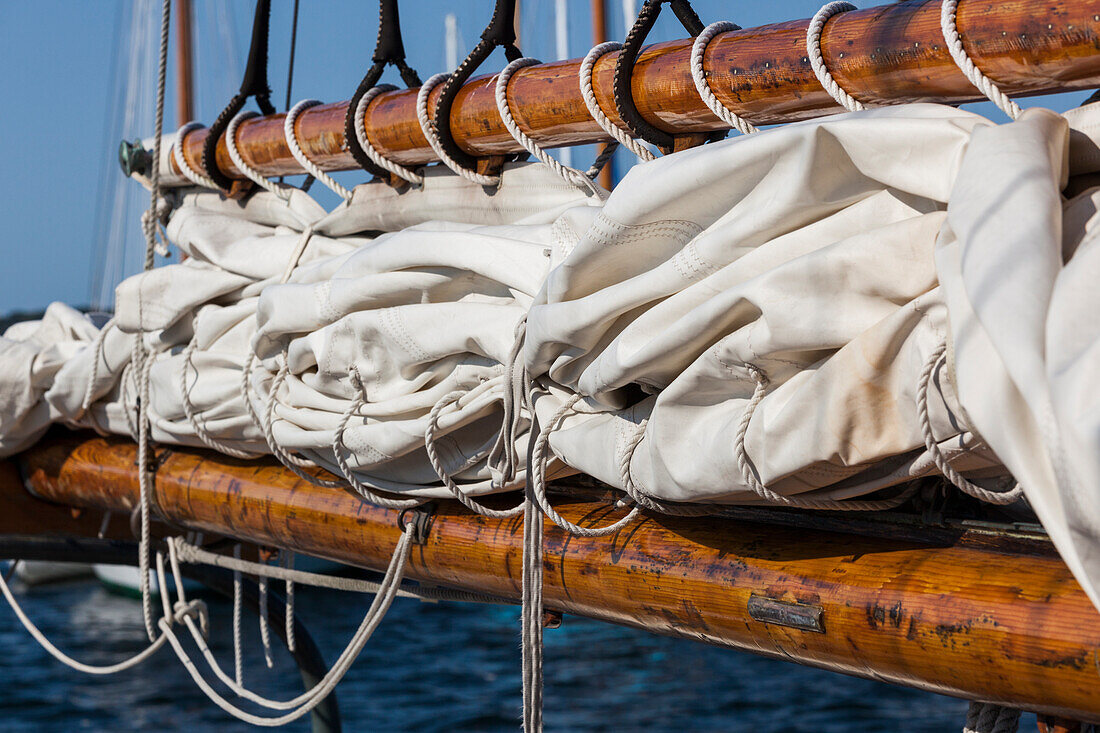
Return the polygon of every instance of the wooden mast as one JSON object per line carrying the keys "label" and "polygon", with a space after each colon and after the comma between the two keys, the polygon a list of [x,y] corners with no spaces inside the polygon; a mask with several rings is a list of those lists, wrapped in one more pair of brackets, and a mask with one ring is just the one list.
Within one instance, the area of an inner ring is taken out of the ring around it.
{"label": "wooden mast", "polygon": [[[545,597],[548,608],[791,660],[818,667],[966,698],[1006,704],[1044,713],[1100,722],[1100,681],[1095,660],[1100,644],[1100,617],[1044,535],[1019,529],[998,533],[983,528],[921,525],[777,510],[731,509],[728,516],[681,518],[650,514],[611,537],[590,539],[569,536],[547,521],[545,545]],[[234,537],[238,540],[299,551],[373,569],[385,567],[398,537],[398,513],[367,504],[349,491],[314,487],[270,460],[240,461],[205,451],[173,448],[159,452],[153,504],[161,518],[176,526]],[[0,494],[6,507],[27,504],[24,485],[40,498],[89,510],[131,511],[140,496],[132,441],[58,432],[18,457],[21,473],[0,471]],[[413,549],[409,578],[516,599],[520,598],[522,518],[495,520],[471,514],[456,502],[442,502],[437,508],[426,543]],[[587,499],[555,496],[555,506],[567,519],[584,524],[606,524],[615,512],[605,499]],[[84,532],[99,517],[82,517]],[[52,531],[65,517],[53,512]]]}
{"label": "wooden mast", "polygon": [[[606,15],[605,0],[592,0],[591,9],[592,43],[594,47],[607,40]],[[615,160],[611,159],[600,172],[597,181],[605,190],[611,190],[613,185]]]}
{"label": "wooden mast", "polygon": [[175,16],[176,20],[176,99],[177,125],[181,127],[195,118],[193,100],[193,71],[192,26],[193,17],[190,0],[176,0]]}
{"label": "wooden mast", "polygon": [[[940,32],[940,0],[910,0],[841,14],[828,21],[821,38],[824,58],[839,84],[869,106],[929,100],[954,104],[982,98],[952,62]],[[958,26],[974,62],[1009,94],[1022,96],[1100,87],[1100,14],[1091,0],[1049,0],[1038,13],[1032,0],[1005,0],[995,3],[965,0],[958,5]],[[837,112],[841,110],[821,87],[805,55],[806,19],[721,34],[712,40],[704,60],[713,90],[728,107],[759,125],[786,122]],[[509,91],[519,125],[543,146],[562,146],[607,141],[607,137],[588,115],[577,84],[578,60],[526,67],[514,75]],[[725,127],[699,99],[689,72],[691,38],[647,47],[640,56],[633,75],[636,104],[643,117],[660,128],[679,134],[704,132]],[[435,160],[415,115],[416,89],[380,93],[367,110],[365,124],[374,147],[398,163],[414,166]],[[494,77],[484,76],[470,80],[456,96],[451,124],[457,144],[474,156],[500,155],[521,150],[499,119],[494,97]],[[306,109],[297,120],[297,133],[306,154],[326,170],[354,169],[354,160],[344,147],[343,123],[346,101]],[[245,121],[238,130],[238,145],[245,161],[267,176],[302,173],[285,142],[282,114]],[[617,54],[606,54],[595,67],[594,91],[603,109],[617,122],[611,89]],[[182,148],[192,166],[199,166],[206,129],[189,133]],[[221,142],[216,161],[225,175],[241,179]],[[167,184],[184,182],[177,176],[167,176]]]}

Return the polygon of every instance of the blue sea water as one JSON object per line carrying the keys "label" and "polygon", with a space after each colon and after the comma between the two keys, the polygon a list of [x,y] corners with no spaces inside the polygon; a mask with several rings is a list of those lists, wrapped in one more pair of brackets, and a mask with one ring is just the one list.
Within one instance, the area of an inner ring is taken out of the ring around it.
{"label": "blue sea water", "polygon": [[[547,731],[689,731],[846,733],[875,731],[938,732],[961,730],[967,703],[955,699],[811,669],[784,662],[567,616],[561,628],[546,631],[545,714]],[[518,608],[398,600],[336,693],[345,731],[518,731],[521,699]],[[204,697],[167,647],[139,668],[113,677],[88,677],[61,666],[35,644],[5,604],[0,603],[0,731],[244,731],[252,728],[230,718]],[[112,595],[93,582],[21,589],[18,596],[28,614],[54,643],[77,658],[90,663],[107,664],[142,649],[144,633],[137,601]],[[329,662],[335,658],[358,625],[370,599],[331,591],[298,588],[298,611]],[[255,625],[246,618],[246,682],[275,697],[291,698],[302,690],[293,662],[285,652],[277,653],[275,670],[265,669]],[[232,669],[230,605],[216,597],[210,599],[212,647],[227,669]],[[287,729],[309,731],[308,717]]]}

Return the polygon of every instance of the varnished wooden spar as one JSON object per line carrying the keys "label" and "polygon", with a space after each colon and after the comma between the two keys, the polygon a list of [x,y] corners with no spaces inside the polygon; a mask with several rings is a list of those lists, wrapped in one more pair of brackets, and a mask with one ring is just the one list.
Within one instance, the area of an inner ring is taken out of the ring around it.
{"label": "varnished wooden spar", "polygon": [[[978,66],[1011,95],[1030,95],[1100,87],[1100,8],[1094,0],[961,0],[957,22],[967,49]],[[823,56],[837,81],[856,98],[870,105],[923,101],[958,103],[980,99],[980,95],[958,70],[945,48],[939,24],[941,0],[911,0],[842,14],[830,19],[822,35]],[[704,58],[712,89],[729,108],[760,125],[798,120],[840,111],[813,74],[805,52],[806,19],[721,34],[713,39]],[[508,89],[519,126],[544,146],[576,145],[608,139],[588,114],[578,87],[578,60],[530,66],[515,73]],[[690,39],[652,45],[643,51],[633,73],[633,93],[641,114],[654,125],[675,134],[699,133],[725,127],[700,101],[689,72]],[[416,89],[379,94],[366,111],[365,125],[373,145],[389,158],[406,165],[422,164],[436,159],[419,128],[415,112]],[[469,81],[457,95],[451,117],[455,141],[476,157],[521,151],[501,123],[494,100],[495,76],[482,76]],[[326,170],[356,168],[344,144],[345,101],[307,109],[296,121],[303,151]],[[238,130],[238,144],[244,160],[268,176],[303,172],[284,143],[283,114],[244,122]],[[603,110],[618,123],[611,89],[617,54],[607,54],[595,66],[594,90]],[[188,160],[198,169],[206,130],[188,134],[184,147]],[[222,142],[218,145],[217,164],[229,177],[240,178]],[[169,184],[183,182],[178,176],[170,176]],[[429,102],[433,110],[439,87]]]}
{"label": "varnished wooden spar", "polygon": [[[792,660],[840,672],[1070,717],[1100,721],[1100,617],[1048,543],[1031,538],[992,537],[979,531],[892,528],[886,537],[762,523],[727,517],[689,518],[648,516],[612,538],[574,539],[547,522],[545,567],[546,601],[549,608]],[[313,554],[376,570],[386,565],[398,536],[397,513],[367,505],[348,492],[315,488],[270,462],[241,462],[201,451],[173,449],[160,453],[155,503],[161,516],[177,525]],[[413,550],[409,577],[516,599],[520,598],[522,519],[492,520],[470,514],[455,502],[445,502],[435,516],[427,543]],[[74,506],[125,511],[137,505],[138,491],[134,444],[120,439],[57,434],[19,458],[28,487],[42,498]],[[558,498],[560,513],[577,523],[604,523],[609,519],[607,503]],[[8,482],[4,493],[23,489]]]}

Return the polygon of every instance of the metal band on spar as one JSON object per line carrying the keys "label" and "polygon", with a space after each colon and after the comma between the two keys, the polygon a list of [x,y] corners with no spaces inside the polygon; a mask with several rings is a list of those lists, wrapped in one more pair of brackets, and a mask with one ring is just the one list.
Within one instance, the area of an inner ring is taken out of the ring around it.
{"label": "metal band on spar", "polygon": [[[948,51],[940,25],[941,0],[912,0],[833,16],[822,31],[821,48],[825,62],[839,85],[867,106],[923,101],[956,104],[985,98],[959,70]],[[974,64],[1011,96],[1026,96],[1100,87],[1100,13],[1090,0],[1057,0],[1043,4],[1041,14],[1029,0],[1008,0],[994,4],[965,0],[958,5],[957,27]],[[708,45],[703,61],[712,90],[726,107],[757,126],[794,121],[842,111],[817,80],[806,53],[807,19],[718,34]],[[609,141],[588,113],[578,83],[579,59],[527,67],[516,72],[507,91],[519,127],[543,148]],[[646,47],[635,66],[632,87],[637,107],[645,121],[674,135],[698,134],[726,127],[699,98],[690,72],[691,38]],[[436,159],[416,120],[416,89],[384,92],[372,100],[363,118],[369,140],[381,155],[403,166],[417,166]],[[500,119],[494,97],[494,75],[473,78],[457,94],[451,116],[454,139],[463,150],[480,158],[522,151]],[[303,111],[295,124],[304,154],[328,172],[359,167],[345,145],[344,126],[348,102],[335,102]],[[243,160],[266,177],[304,173],[285,143],[282,113],[248,120],[239,125],[237,144]],[[595,64],[593,87],[601,108],[620,125],[612,90],[617,53],[608,53]],[[183,154],[193,167],[200,167],[207,130],[199,129],[185,136]],[[230,178],[245,179],[233,163],[222,139],[217,145],[216,164]],[[185,184],[174,163],[165,185]],[[438,89],[428,101],[433,113]]]}

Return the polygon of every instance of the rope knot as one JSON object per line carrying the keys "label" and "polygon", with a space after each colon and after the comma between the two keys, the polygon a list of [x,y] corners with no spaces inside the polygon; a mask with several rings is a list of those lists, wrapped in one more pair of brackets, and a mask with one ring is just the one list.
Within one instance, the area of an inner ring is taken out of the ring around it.
{"label": "rope knot", "polygon": [[[172,623],[178,624],[183,623],[189,618],[198,623],[201,633],[204,638],[208,638],[209,624],[209,616],[208,609],[204,601],[198,599],[194,599],[189,601],[176,601],[173,606],[173,612]],[[162,592],[166,592],[166,589],[161,589]]]}

